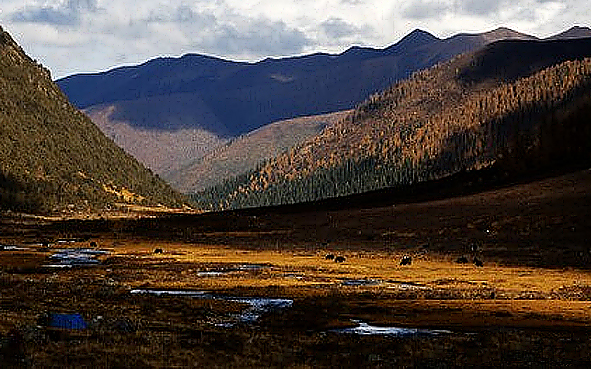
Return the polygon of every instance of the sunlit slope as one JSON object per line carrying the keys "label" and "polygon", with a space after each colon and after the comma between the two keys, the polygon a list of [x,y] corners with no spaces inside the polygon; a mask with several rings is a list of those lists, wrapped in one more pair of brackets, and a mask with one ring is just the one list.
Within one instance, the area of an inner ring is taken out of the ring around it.
{"label": "sunlit slope", "polygon": [[589,161],[590,126],[587,118],[591,108],[590,78],[591,70],[591,39],[551,41],[503,41],[495,43],[476,53],[462,55],[449,62],[415,74],[409,79],[373,96],[357,108],[350,118],[330,127],[314,138],[273,160],[256,172],[250,173],[202,194],[200,200],[205,204],[221,208],[303,202],[441,178],[465,170],[473,170],[496,166],[511,172]]}
{"label": "sunlit slope", "polygon": [[0,208],[36,212],[53,212],[61,210],[89,210],[110,207],[117,202],[125,202],[134,204],[180,206],[183,198],[105,136],[89,119],[70,104],[68,100],[51,80],[49,72],[27,56],[8,34],[0,29]]}

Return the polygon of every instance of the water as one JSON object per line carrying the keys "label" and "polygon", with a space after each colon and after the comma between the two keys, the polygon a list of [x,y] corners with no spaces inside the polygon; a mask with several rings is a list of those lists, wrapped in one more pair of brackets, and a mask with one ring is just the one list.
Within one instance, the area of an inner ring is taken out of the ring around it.
{"label": "water", "polygon": [[197,291],[175,290],[163,290],[141,289],[135,289],[130,291],[131,295],[132,294],[163,296],[175,296],[198,297],[202,297],[208,293],[205,291]]}
{"label": "water", "polygon": [[[270,312],[279,310],[289,308],[293,305],[293,299],[252,297],[241,297],[218,295],[210,293],[206,291],[176,290],[135,289],[130,291],[131,294],[162,296],[181,296],[205,299],[228,301],[248,305],[246,309],[239,314],[233,316],[237,322],[246,323],[254,323],[264,314]],[[221,326],[233,326],[233,323],[221,323]]]}
{"label": "water", "polygon": [[445,330],[434,330],[411,328],[394,327],[374,326],[364,322],[356,320],[352,321],[358,324],[356,327],[331,330],[332,332],[346,334],[369,335],[377,335],[400,336],[429,335],[449,334],[453,332]]}
{"label": "water", "polygon": [[346,286],[352,286],[356,287],[361,286],[374,286],[382,283],[382,282],[378,280],[368,279],[344,279],[341,281],[341,285]]}
{"label": "water", "polygon": [[108,254],[108,251],[99,250],[82,248],[78,248],[74,249],[59,249],[48,258],[52,262],[43,266],[45,267],[52,268],[68,268],[76,266],[78,267],[83,266],[92,266],[99,265],[100,261],[96,259],[98,256]]}
{"label": "water", "polygon": [[228,298],[220,298],[227,301],[247,304],[251,306],[237,316],[238,321],[245,323],[252,323],[256,321],[264,314],[268,312],[275,311],[292,307],[294,301],[290,299],[268,298],[235,298],[232,297]]}
{"label": "water", "polygon": [[391,281],[386,281],[390,284],[393,284],[393,286],[389,286],[387,287],[391,289],[406,290],[425,290],[429,289],[429,287],[414,283],[409,282]]}
{"label": "water", "polygon": [[242,264],[237,267],[237,270],[244,271],[250,271],[263,269],[269,267],[268,265],[258,264]]}
{"label": "water", "polygon": [[220,277],[234,273],[241,272],[253,272],[261,270],[270,266],[259,264],[242,264],[232,267],[226,267],[196,272],[198,277]]}
{"label": "water", "polygon": [[202,277],[220,277],[228,274],[232,272],[230,271],[200,271],[202,272],[197,272],[197,276]]}
{"label": "water", "polygon": [[17,246],[15,245],[4,245],[0,244],[0,251],[24,251],[29,250],[29,248]]}

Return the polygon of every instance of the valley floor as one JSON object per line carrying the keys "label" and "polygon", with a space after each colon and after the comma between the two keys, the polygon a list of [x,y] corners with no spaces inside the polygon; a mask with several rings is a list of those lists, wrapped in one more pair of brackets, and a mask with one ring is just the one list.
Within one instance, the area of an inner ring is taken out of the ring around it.
{"label": "valley floor", "polygon": [[[588,215],[591,203],[591,171],[580,172],[451,199],[356,210],[330,210],[315,208],[279,208],[196,215],[173,215],[142,219],[52,220],[3,216],[0,225],[0,358],[4,367],[223,367],[487,367],[586,367],[591,361],[591,220]],[[45,313],[79,313],[86,322],[86,329],[77,330],[49,327],[38,319]],[[403,257],[411,257],[410,265],[400,265]]]}

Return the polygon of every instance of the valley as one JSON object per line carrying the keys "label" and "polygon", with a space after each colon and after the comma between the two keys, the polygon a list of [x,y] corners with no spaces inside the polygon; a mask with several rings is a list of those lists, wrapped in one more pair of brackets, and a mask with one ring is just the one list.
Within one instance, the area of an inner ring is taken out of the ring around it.
{"label": "valley", "polygon": [[[168,366],[197,367],[311,367],[470,366],[527,366],[542,362],[552,366],[579,366],[589,361],[589,327],[591,323],[591,252],[588,245],[591,172],[586,170],[444,199],[414,202],[404,201],[381,207],[329,209],[318,206],[282,207],[196,215],[163,215],[139,219],[109,218],[93,220],[48,220],[2,216],[0,244],[17,246],[0,250],[0,300],[3,312],[0,321],[3,361],[12,365],[78,367],[83,364],[98,367],[136,366],[146,368]],[[58,249],[89,248],[92,241],[99,252],[96,265],[53,268],[47,265]],[[79,313],[88,324],[84,330],[57,330],[41,326],[37,320],[42,313]],[[22,356],[6,352],[7,343],[19,340]],[[400,265],[404,256],[411,256],[411,265]],[[344,332],[356,326],[366,334]],[[342,264],[326,256],[344,256]],[[474,256],[484,263],[481,267],[473,264]]]}
{"label": "valley", "polygon": [[439,38],[418,29],[384,49],[353,47],[338,55],[320,53],[256,62],[235,62],[198,54],[153,59],[143,64],[51,81],[50,72],[25,53],[6,31],[0,31],[0,368],[115,368],[210,367],[214,368],[517,367],[587,367],[591,361],[591,155],[591,94],[591,29],[578,26],[543,40],[502,27],[488,32]]}
{"label": "valley", "polygon": [[[442,39],[420,29],[414,30],[395,43],[382,49],[354,46],[338,54],[319,53],[277,59],[269,58],[253,63],[238,62],[197,54],[187,54],[177,58],[155,58],[139,65],[122,67],[99,73],[78,74],[59,79],[56,83],[76,106],[88,114],[101,130],[121,147],[181,191],[200,191],[204,185],[192,186],[200,181],[202,172],[214,178],[206,184],[220,183],[228,177],[208,168],[208,164],[225,142],[254,132],[258,129],[273,124],[277,125],[295,118],[315,116],[354,109],[372,94],[377,93],[421,70],[427,69],[467,52],[472,52],[500,40],[540,40],[536,37],[501,27],[484,33],[461,33]],[[556,40],[591,37],[591,30],[584,27],[575,27],[552,37]],[[287,141],[290,149],[302,143],[310,136],[305,136],[283,142],[280,137],[270,137],[278,144],[274,151],[281,152]],[[273,158],[255,150],[256,155],[269,159]],[[256,169],[257,162],[246,169]]]}

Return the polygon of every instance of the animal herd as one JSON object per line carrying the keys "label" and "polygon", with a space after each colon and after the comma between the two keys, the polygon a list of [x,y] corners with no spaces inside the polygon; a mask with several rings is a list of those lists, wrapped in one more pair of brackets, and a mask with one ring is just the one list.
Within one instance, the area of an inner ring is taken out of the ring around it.
{"label": "animal herd", "polygon": [[[333,253],[329,253],[324,256],[325,260],[331,260],[337,263],[342,263],[346,261],[345,256],[337,256]],[[399,266],[408,266],[412,265],[412,257],[409,255],[404,255],[400,261]],[[455,261],[456,263],[461,264],[466,264],[470,263],[470,259],[465,256],[459,256]],[[483,261],[478,258],[475,255],[472,259],[472,263],[477,267],[483,267],[484,265]],[[472,253],[477,253],[479,249],[478,244],[471,244],[469,248]],[[324,242],[321,246],[328,246],[328,242]]]}

